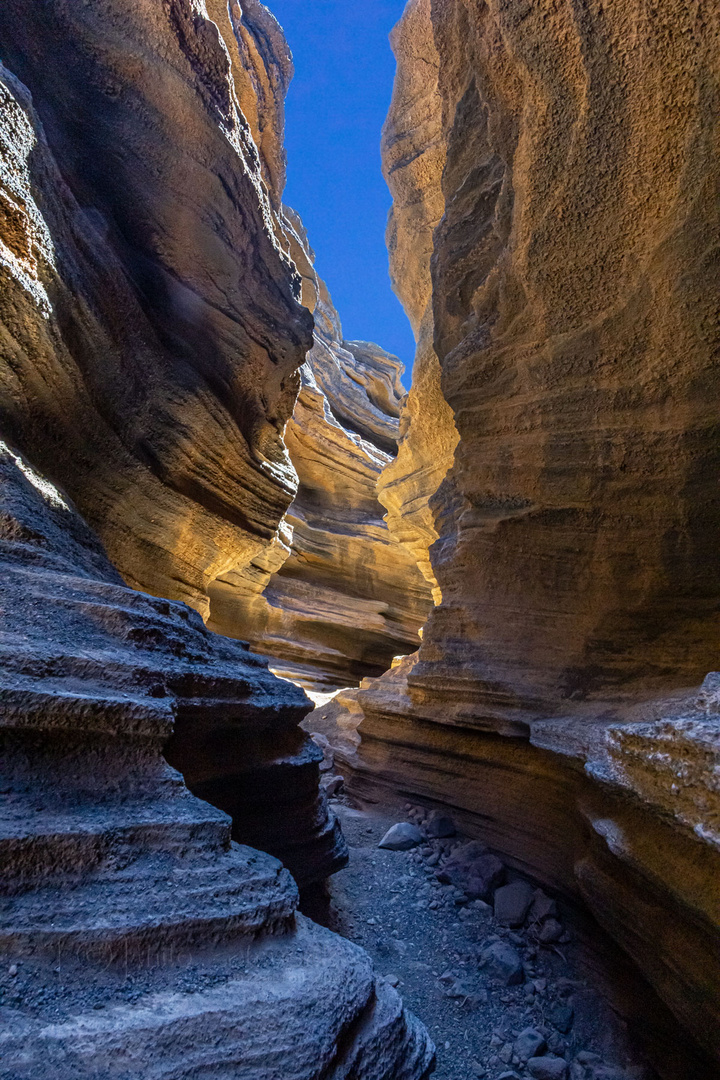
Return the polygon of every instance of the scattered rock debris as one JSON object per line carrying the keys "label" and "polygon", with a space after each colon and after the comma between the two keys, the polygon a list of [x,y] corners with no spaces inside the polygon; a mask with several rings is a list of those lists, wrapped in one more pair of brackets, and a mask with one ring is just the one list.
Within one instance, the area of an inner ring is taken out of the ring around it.
{"label": "scattered rock debris", "polygon": [[368,949],[380,973],[400,991],[408,1007],[424,1021],[437,1046],[437,1080],[655,1080],[655,1075],[629,1045],[625,1027],[593,986],[575,956],[575,948],[557,901],[507,868],[484,844],[460,836],[448,815],[407,805],[401,815],[388,809],[358,810],[342,799],[334,803],[351,850],[350,866],[332,878],[329,926]]}

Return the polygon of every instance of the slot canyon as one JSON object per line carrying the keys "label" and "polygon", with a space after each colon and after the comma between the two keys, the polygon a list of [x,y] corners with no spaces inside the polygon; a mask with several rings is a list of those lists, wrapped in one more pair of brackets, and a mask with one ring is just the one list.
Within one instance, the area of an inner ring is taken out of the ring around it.
{"label": "slot canyon", "polygon": [[716,1080],[720,1075],[720,15],[717,0],[409,0],[390,38],[397,69],[382,140],[382,168],[393,201],[386,234],[392,284],[412,327],[417,349],[407,394],[400,361],[381,344],[347,338],[301,216],[286,204],[285,104],[294,60],[269,0],[1,0],[0,38],[0,1080],[517,1080]]}

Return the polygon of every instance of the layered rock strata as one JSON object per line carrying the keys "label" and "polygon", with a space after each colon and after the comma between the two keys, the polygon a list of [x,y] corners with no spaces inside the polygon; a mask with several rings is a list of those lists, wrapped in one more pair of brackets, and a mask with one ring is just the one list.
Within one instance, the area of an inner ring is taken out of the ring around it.
{"label": "layered rock strata", "polygon": [[[459,437],[452,468],[428,506],[439,538],[430,553],[443,603],[431,612],[418,655],[352,696],[340,727],[353,789],[369,799],[381,786],[453,807],[465,825],[533,878],[586,902],[713,1060],[720,1060],[720,904],[716,800],[720,713],[715,688],[716,645],[720,563],[713,540],[720,518],[717,483],[718,197],[718,14],[675,2],[571,5],[445,0],[410,4],[408,14],[434,42],[444,156],[441,217],[434,234],[432,262],[434,345]],[[400,45],[399,87],[420,85],[431,70],[427,56]],[[656,1064],[665,1075],[686,1076],[678,1060]],[[328,732],[341,705],[326,708],[323,731]],[[361,719],[358,746],[348,733]]]}
{"label": "layered rock strata", "polygon": [[0,418],[3,433],[67,490],[101,539],[126,582],[157,595],[186,600],[206,617],[208,583],[228,568],[240,572],[272,542],[298,483],[281,436],[299,389],[298,368],[312,342],[312,318],[299,302],[301,284],[284,233],[280,204],[284,175],[281,108],[292,65],[280,28],[263,5],[176,0],[160,5],[131,0],[32,5],[10,0],[0,9],[0,55],[4,63],[0,94],[2,256]]}
{"label": "layered rock strata", "polygon": [[[235,819],[235,831],[273,833],[279,818],[306,814],[292,778],[306,769],[295,727],[306,706],[301,691],[270,676],[263,662],[241,645],[212,636],[190,608],[129,590],[67,498],[4,444],[0,444],[0,729],[2,744],[0,955],[9,979],[0,1016],[0,1076],[7,1080],[29,1077],[194,1077],[349,1077],[420,1079],[431,1067],[432,1049],[423,1029],[384,981],[378,982],[363,951],[297,915],[297,885],[276,858],[231,841],[231,821],[224,813],[193,797],[160,753],[169,736],[182,749],[189,732],[201,761],[207,745],[221,739],[232,748],[247,748],[240,777],[246,814]],[[295,859],[312,859],[313,831],[305,820],[305,853],[293,852]]]}
{"label": "layered rock strata", "polygon": [[285,431],[285,443],[299,478],[298,494],[285,518],[283,539],[251,563],[252,580],[247,572],[223,574],[210,585],[211,608],[209,625],[219,632],[250,641],[253,650],[271,656],[273,669],[313,691],[330,691],[385,672],[395,655],[412,652],[432,602],[430,591],[410,552],[388,528],[375,488],[397,452],[401,400],[400,361],[374,344],[344,341],[339,317],[324,284],[316,275],[308,242],[298,218],[286,209],[286,218],[297,239],[291,251],[303,278],[303,301],[315,314],[314,344],[301,370],[301,390],[293,415]]}
{"label": "layered rock strata", "polygon": [[427,581],[431,584],[435,601],[440,602],[441,593],[428,551],[440,534],[430,500],[450,468],[458,438],[452,412],[440,388],[441,369],[433,342],[434,328],[430,266],[434,231],[443,213],[442,175],[445,159],[445,143],[442,124],[442,100],[438,85],[439,57],[435,46],[430,17],[430,0],[412,0],[390,38],[398,64],[390,111],[383,131],[382,146],[384,174],[393,198],[387,233],[392,284],[411,322],[417,341],[411,388],[402,410],[397,458],[384,469],[377,486],[379,500],[386,509],[389,531],[410,550]]}

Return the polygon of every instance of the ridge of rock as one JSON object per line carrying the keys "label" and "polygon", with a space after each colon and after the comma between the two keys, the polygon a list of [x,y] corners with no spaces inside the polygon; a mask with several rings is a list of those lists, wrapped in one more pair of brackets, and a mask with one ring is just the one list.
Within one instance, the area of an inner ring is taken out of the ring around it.
{"label": "ridge of rock", "polygon": [[[231,841],[231,831],[277,842],[281,817],[302,833],[303,847],[290,845],[284,855],[299,877],[327,874],[329,859],[343,855],[336,833],[319,827],[328,817],[317,791],[317,754],[307,756],[313,777],[294,781],[305,736],[296,727],[308,704],[301,691],[270,676],[263,661],[240,644],[211,635],[195,612],[179,603],[153,598],[125,587],[99,544],[66,498],[12,449],[0,447],[0,730],[2,758],[0,953],[16,984],[0,1011],[0,1078],[113,1076],[196,1077],[201,1072],[253,1080],[279,1068],[289,1078],[398,1076],[418,1080],[432,1067],[432,1047],[421,1024],[405,1012],[395,991],[375,977],[363,951],[296,914],[298,887],[277,858]],[[170,735],[178,757],[187,738],[199,760],[221,726],[235,755],[230,787],[243,787],[244,813],[231,818],[193,796],[160,754]]]}
{"label": "ridge of rock", "polygon": [[54,0],[40,7],[9,0],[0,10],[0,36],[3,42],[0,196],[4,226],[0,315],[5,363],[0,371],[0,423],[3,433],[49,477],[67,490],[129,585],[187,603],[208,615],[207,584],[228,568],[240,571],[271,542],[298,484],[281,435],[300,388],[298,370],[312,341],[312,318],[299,302],[300,280],[292,263],[279,209],[283,178],[282,97],[292,67],[280,29],[262,4],[204,5],[177,0],[158,6],[134,0],[104,0],[86,5]]}
{"label": "ridge of rock", "polygon": [[270,656],[273,670],[313,691],[332,691],[386,671],[395,656],[413,651],[432,602],[430,592],[412,554],[387,527],[375,487],[397,451],[401,402],[400,361],[372,343],[344,341],[340,320],[325,285],[315,272],[307,237],[298,216],[284,208],[289,234],[295,237],[291,252],[303,278],[303,302],[315,315],[314,343],[301,370],[300,395],[285,432],[285,441],[299,480],[298,494],[285,517],[280,541],[252,563],[252,579],[247,572],[223,574],[210,586],[210,628],[249,641],[254,650]]}

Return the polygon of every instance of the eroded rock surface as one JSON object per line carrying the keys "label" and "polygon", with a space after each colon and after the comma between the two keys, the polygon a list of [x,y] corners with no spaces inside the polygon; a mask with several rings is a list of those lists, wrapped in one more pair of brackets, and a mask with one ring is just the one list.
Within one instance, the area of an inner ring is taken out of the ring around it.
{"label": "eroded rock surface", "polygon": [[0,1077],[31,1077],[180,1077],[422,1078],[432,1066],[433,1045],[390,986],[376,980],[367,955],[297,914],[298,887],[320,881],[345,861],[345,845],[318,785],[319,750],[298,726],[310,704],[300,689],[276,679],[244,643],[216,636],[205,627],[209,584],[224,571],[252,574],[252,561],[282,545],[280,526],[298,485],[282,436],[301,384],[298,370],[312,341],[312,318],[301,302],[302,279],[291,257],[292,227],[283,214],[282,100],[292,66],[280,29],[262,3],[122,0],[83,5],[57,0],[33,8],[13,0],[0,8],[0,344],[0,727],[2,750],[0,965],[6,975],[0,1020]]}
{"label": "eroded rock surface", "polygon": [[394,199],[387,234],[392,284],[410,319],[417,341],[412,386],[401,413],[398,457],[384,469],[378,484],[378,497],[387,511],[390,532],[409,548],[433,590],[436,603],[441,599],[441,590],[430,562],[429,548],[440,536],[430,498],[437,490],[450,467],[458,437],[452,413],[440,387],[440,366],[433,342],[434,328],[430,263],[433,247],[433,232],[443,213],[442,175],[445,159],[445,143],[442,122],[442,99],[438,85],[439,63],[430,17],[431,0],[409,0],[404,16],[390,37],[398,64],[390,112],[384,129],[382,146],[384,174]]}
{"label": "eroded rock surface", "polygon": [[299,478],[298,494],[284,520],[282,542],[265,551],[251,566],[252,579],[247,572],[224,574],[210,586],[212,629],[249,641],[254,650],[271,656],[273,669],[319,692],[359,683],[362,678],[383,673],[396,655],[412,652],[419,643],[418,633],[432,604],[430,589],[419,571],[412,551],[401,544],[386,523],[375,487],[397,451],[401,399],[400,362],[375,344],[344,341],[340,321],[324,283],[316,276],[305,232],[296,216],[286,209],[286,219],[295,231],[294,259],[303,276],[303,301],[315,314],[314,344],[301,370],[302,383],[297,404],[285,432],[285,442]]}
{"label": "eroded rock surface", "polygon": [[[718,185],[717,12],[664,0],[649,12],[642,4],[514,4],[443,0],[409,5],[404,27],[419,21],[418,50],[396,32],[400,67],[394,107],[418,108],[430,134],[390,162],[389,174],[415,178],[425,197],[396,185],[397,213],[437,217],[431,263],[434,349],[459,436],[453,466],[425,509],[439,538],[429,554],[443,602],[431,612],[419,653],[353,694],[347,710],[332,702],[317,717],[326,736],[340,723],[336,763],[343,759],[350,789],[369,800],[385,787],[453,808],[464,827],[536,880],[584,899],[714,1061],[720,1060],[720,905],[716,797],[720,720],[714,686],[720,565],[714,540],[720,520],[717,481]],[[438,135],[429,118],[439,111],[444,163],[440,209],[433,169],[422,171],[423,149]],[[403,297],[410,311],[421,312],[417,288]],[[419,459],[416,493],[423,503],[423,463]],[[390,247],[411,249],[400,228]],[[431,107],[433,69],[439,98]]]}
{"label": "eroded rock surface", "polygon": [[[190,795],[180,776],[160,755],[171,734],[174,759],[190,748],[201,763],[207,746],[221,737],[236,770],[227,783],[242,790],[243,812],[235,817],[234,834],[275,842],[280,817],[302,830],[304,848],[292,847],[285,854],[297,870],[328,871],[328,814],[317,796],[317,754],[305,753],[297,722],[308,705],[301,691],[270,676],[264,662],[241,645],[212,635],[191,608],[129,590],[68,500],[5,444],[0,444],[0,730],[2,745],[0,955],[12,982],[0,1012],[0,1076],[7,1080],[29,1077],[199,1077],[335,1077],[423,1077],[431,1066],[432,1050],[424,1030],[385,983],[376,981],[365,953],[296,914],[297,885],[276,858],[231,841],[231,821],[224,813]],[[315,826],[307,818],[308,791],[312,790]]]}
{"label": "eroded rock surface", "polygon": [[0,421],[2,432],[70,493],[129,585],[188,603],[208,615],[207,584],[226,569],[242,570],[271,543],[298,484],[281,436],[299,388],[299,368],[311,343],[312,319],[299,302],[300,280],[291,260],[279,208],[283,181],[282,102],[292,66],[280,28],[262,4],[201,4],[180,0],[158,5],[132,0],[33,5],[9,0],[0,11],[2,50],[0,204],[2,215]]}

